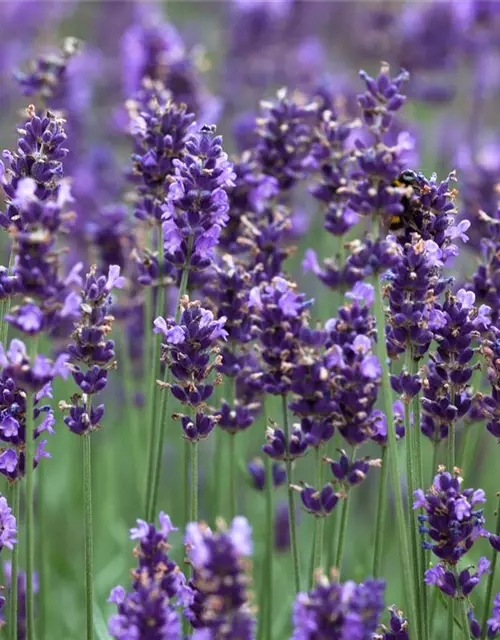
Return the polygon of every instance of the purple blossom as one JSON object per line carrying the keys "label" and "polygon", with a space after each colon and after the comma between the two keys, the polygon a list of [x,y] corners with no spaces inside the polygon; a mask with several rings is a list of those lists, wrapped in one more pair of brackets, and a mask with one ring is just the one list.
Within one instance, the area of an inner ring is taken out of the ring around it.
{"label": "purple blossom", "polygon": [[384,581],[378,580],[368,580],[360,585],[350,581],[340,584],[333,580],[329,582],[326,576],[320,576],[316,587],[307,593],[298,593],[293,614],[293,640],[310,640],[315,637],[325,637],[338,639],[347,638],[361,640],[372,636],[376,631],[384,605],[383,598],[385,587]]}
{"label": "purple blossom", "polygon": [[125,640],[142,637],[147,633],[151,638],[181,640],[182,636],[180,619],[174,608],[174,599],[181,596],[186,587],[186,580],[175,563],[168,556],[168,536],[175,528],[166,514],[160,513],[160,528],[141,520],[137,520],[137,527],[130,529],[130,538],[139,542],[134,553],[138,559],[138,567],[132,571],[132,589],[128,594],[123,587],[119,586],[112,589],[108,602],[115,604],[118,610],[116,615],[111,616],[108,622],[108,630],[111,636],[117,640]]}
{"label": "purple blossom", "polygon": [[424,509],[427,514],[419,516],[420,525],[420,531],[423,536],[428,535],[431,541],[422,543],[425,548],[429,548],[440,560],[454,567],[461,557],[469,551],[478,536],[484,535],[483,531],[484,518],[482,509],[477,509],[476,505],[486,501],[484,492],[471,489],[460,490],[461,478],[454,476],[447,472],[440,471],[434,479],[433,485],[426,495],[420,488],[415,493],[414,509]]}
{"label": "purple blossom", "polygon": [[17,541],[17,528],[16,517],[12,514],[12,510],[9,506],[5,497],[0,496],[0,549],[5,548],[12,550]]}
{"label": "purple blossom", "polygon": [[247,558],[252,554],[251,528],[246,519],[238,515],[232,522],[228,529],[220,529],[213,533],[206,525],[195,523],[188,524],[185,539],[188,557],[193,569],[193,573],[190,583],[193,593],[192,602],[184,613],[195,629],[195,637],[215,637],[224,630],[224,635],[237,637],[243,640],[251,640],[254,636],[254,621],[248,599],[248,589],[250,585],[250,579],[246,572]]}
{"label": "purple blossom", "polygon": [[212,264],[213,247],[217,244],[222,229],[228,221],[228,200],[227,189],[233,186],[234,173],[233,168],[222,148],[222,138],[215,135],[215,127],[203,126],[199,132],[189,134],[186,140],[186,152],[183,158],[173,160],[175,171],[173,180],[170,185],[163,216],[163,237],[167,261],[178,268],[188,264],[191,270],[204,270]]}

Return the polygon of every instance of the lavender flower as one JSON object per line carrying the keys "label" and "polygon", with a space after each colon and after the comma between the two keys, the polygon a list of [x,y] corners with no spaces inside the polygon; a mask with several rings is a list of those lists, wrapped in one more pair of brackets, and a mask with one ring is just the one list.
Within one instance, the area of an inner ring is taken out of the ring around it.
{"label": "lavender flower", "polygon": [[411,244],[405,244],[401,261],[397,264],[389,278],[389,325],[387,331],[387,344],[390,357],[396,357],[411,345],[413,359],[419,359],[426,353],[433,338],[432,324],[433,302],[446,287],[446,281],[440,278],[440,267],[444,266],[440,258],[442,253],[435,242],[430,240],[426,242],[419,239]]}
{"label": "lavender flower", "polygon": [[307,308],[311,305],[311,301],[304,301],[304,295],[295,293],[294,286],[281,277],[276,277],[271,284],[266,284],[253,288],[250,293],[249,306],[253,311],[254,315],[255,330],[259,340],[261,355],[265,366],[264,371],[257,380],[264,392],[277,395],[286,393],[291,387],[292,382],[289,373],[298,358],[299,342],[299,337],[305,318]]}
{"label": "lavender flower", "polygon": [[174,159],[175,174],[169,189],[163,219],[163,236],[166,260],[178,268],[188,266],[192,270],[203,270],[211,265],[214,246],[218,243],[219,236],[228,219],[228,199],[226,188],[233,186],[234,175],[232,166],[222,148],[222,138],[215,135],[215,127],[203,126],[199,132],[190,134],[186,141],[186,155],[181,159]]}
{"label": "lavender flower", "polygon": [[53,53],[42,55],[32,61],[30,72],[18,72],[16,76],[23,94],[29,96],[37,94],[45,101],[52,103],[58,98],[67,79],[67,67],[71,60],[80,50],[80,42],[74,38],[66,38],[60,51]]}
{"label": "lavender flower", "polygon": [[454,567],[463,555],[469,551],[478,537],[484,534],[483,525],[485,521],[482,510],[473,507],[478,504],[485,502],[486,498],[483,490],[466,489],[462,491],[460,487],[462,479],[447,472],[441,470],[434,478],[432,486],[426,495],[422,489],[415,490],[413,509],[424,509],[427,514],[418,516],[421,523],[420,531],[423,536],[428,535],[433,542],[423,541],[422,546],[430,549],[442,562]]}
{"label": "lavender flower", "polygon": [[448,294],[443,305],[436,305],[430,317],[433,328],[434,338],[438,344],[437,353],[428,364],[424,378],[422,405],[423,413],[422,432],[430,438],[438,439],[447,435],[449,423],[465,415],[471,406],[471,400],[466,390],[467,384],[471,378],[474,368],[468,365],[474,356],[473,341],[486,331],[491,324],[489,307],[482,305],[479,309],[474,306],[475,295],[462,289],[455,296]]}
{"label": "lavender flower", "polygon": [[[115,366],[114,360],[114,342],[106,337],[111,330],[113,317],[109,315],[110,293],[115,288],[123,288],[125,280],[120,274],[120,268],[116,265],[111,265],[107,276],[103,275],[97,276],[95,267],[91,268],[82,291],[81,318],[72,335],[73,341],[69,346],[68,350],[72,363],[70,367],[74,380],[83,393],[81,397],[77,395],[72,398],[72,406],[62,402],[59,407],[70,412],[64,419],[65,423],[72,432],[78,435],[84,435],[100,427],[99,420],[104,416],[104,404],[92,408],[92,396],[101,392],[107,386],[108,371]],[[78,363],[86,364],[86,370],[82,369]],[[81,399],[83,404],[79,404]]]}
{"label": "lavender flower", "polygon": [[488,638],[495,638],[499,634],[500,630],[500,593],[497,593],[494,599],[492,610],[492,617],[488,619],[487,623],[488,625]]}
{"label": "lavender flower", "polygon": [[[184,437],[189,440],[194,441],[207,437],[215,425],[216,417],[206,415],[203,410],[213,391],[213,384],[207,382],[214,368],[220,364],[218,341],[226,339],[227,333],[224,328],[226,317],[215,320],[211,312],[201,307],[198,301],[190,303],[186,296],[181,302],[182,311],[179,325],[171,318],[157,318],[154,322],[156,333],[160,333],[164,336],[163,351],[163,358],[176,381],[171,387],[172,394],[182,403],[195,409],[196,413],[195,421],[186,417],[182,418]],[[215,354],[215,358],[211,361],[211,354]]]}
{"label": "lavender flower", "polygon": [[479,560],[478,564],[477,571],[471,574],[470,569],[466,569],[460,572],[457,577],[454,572],[446,568],[445,563],[439,563],[425,572],[424,580],[426,584],[437,586],[446,595],[450,597],[468,597],[471,592],[479,583],[482,575],[489,573],[490,562],[484,557]]}
{"label": "lavender flower", "polygon": [[381,633],[374,636],[374,640],[409,640],[408,625],[408,621],[404,616],[402,611],[399,610],[394,606],[389,607],[390,617],[389,630],[385,625],[381,625]]}
{"label": "lavender flower", "polygon": [[340,456],[338,461],[328,458],[324,459],[330,466],[331,473],[334,477],[333,482],[342,486],[347,491],[352,487],[361,483],[365,480],[368,473],[371,467],[380,467],[381,460],[373,460],[367,457],[359,459],[350,460],[345,451],[340,450]]}
{"label": "lavender flower", "polygon": [[[247,467],[251,480],[252,486],[259,491],[263,491],[265,487],[266,481],[265,467],[261,458],[256,458],[247,465]],[[273,462],[272,467],[272,473],[273,487],[275,488],[283,485],[286,481],[286,471],[283,465],[277,462]]]}
{"label": "lavender flower", "polygon": [[294,607],[293,620],[294,629],[291,640],[312,640],[318,637],[326,637],[340,640],[344,638],[370,638],[376,631],[384,605],[383,598],[385,587],[384,581],[378,580],[369,580],[359,585],[351,581],[340,584],[333,579],[329,582],[326,576],[319,574],[317,580],[317,586],[308,593],[299,593]]}
{"label": "lavender flower", "polygon": [[17,528],[16,517],[12,514],[12,510],[9,506],[5,497],[0,496],[0,550],[4,548],[12,550],[17,541]]}
{"label": "lavender flower", "polygon": [[[69,371],[66,365],[68,358],[67,354],[62,354],[54,363],[41,355],[37,355],[33,362],[29,359],[25,345],[15,338],[6,352],[0,344],[0,365],[2,369],[0,375],[0,438],[7,446],[2,448],[0,455],[0,473],[12,482],[25,475],[26,411],[26,393],[34,393],[34,420],[44,417],[35,428],[32,437],[37,440],[44,433],[53,434],[55,422],[52,410],[49,405],[42,405],[41,400],[45,397],[52,397],[51,384],[55,377],[67,377]],[[48,440],[40,439],[34,455],[34,469],[42,459],[51,456],[44,448]]]}
{"label": "lavender flower", "polygon": [[291,188],[299,181],[305,178],[311,170],[313,164],[312,155],[312,145],[314,138],[314,128],[317,118],[317,106],[313,103],[308,103],[300,96],[289,98],[285,89],[278,92],[276,102],[263,102],[261,106],[263,114],[258,121],[258,140],[255,150],[255,154],[258,164],[264,173],[273,177],[277,180],[281,191],[285,191]]}
{"label": "lavender flower", "polygon": [[336,492],[330,483],[319,489],[310,486],[305,483],[299,485],[291,485],[293,489],[299,493],[304,508],[307,512],[316,517],[325,517],[329,515],[337,505],[342,495]]}
{"label": "lavender flower", "polygon": [[194,638],[214,638],[228,639],[237,637],[243,640],[252,640],[254,636],[254,621],[249,601],[248,588],[251,580],[247,574],[247,560],[252,552],[251,530],[246,518],[236,516],[229,529],[222,528],[214,533],[204,524],[189,523],[186,532],[186,541],[188,557],[193,569],[193,574],[190,585],[193,590],[193,601],[184,613],[195,629]]}
{"label": "lavender flower", "polygon": [[280,428],[268,427],[266,430],[266,438],[267,444],[262,446],[262,451],[275,460],[293,460],[306,454],[308,446],[307,441],[304,434],[299,425],[294,425],[290,436],[290,440],[287,447],[284,431]]}
{"label": "lavender flower", "polygon": [[110,635],[118,640],[126,640],[130,638],[146,636],[160,640],[182,640],[180,619],[172,604],[174,597],[181,597],[186,584],[185,578],[177,566],[167,555],[169,548],[168,535],[175,530],[168,516],[162,512],[159,517],[160,521],[160,529],[141,520],[137,520],[137,527],[130,530],[130,538],[139,541],[135,554],[139,560],[139,567],[132,572],[132,589],[128,594],[121,585],[112,590],[108,601],[116,604],[119,613],[109,618],[108,627]]}
{"label": "lavender flower", "polygon": [[143,91],[128,103],[129,113],[131,120],[130,127],[135,143],[135,152],[132,157],[133,163],[133,178],[140,181],[138,188],[141,198],[136,206],[135,213],[136,217],[142,220],[148,220],[159,224],[163,215],[162,207],[168,188],[168,179],[173,177],[175,168],[172,160],[182,158],[186,151],[185,146],[188,135],[193,128],[194,114],[188,112],[185,105],[178,106],[170,100],[169,94],[149,81],[145,83]]}

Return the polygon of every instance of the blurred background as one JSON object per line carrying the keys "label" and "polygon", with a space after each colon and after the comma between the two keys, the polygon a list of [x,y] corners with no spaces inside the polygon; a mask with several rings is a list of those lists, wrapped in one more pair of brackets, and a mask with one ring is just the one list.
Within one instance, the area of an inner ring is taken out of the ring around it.
{"label": "blurred background", "polygon": [[[128,176],[131,148],[125,104],[140,87],[144,76],[163,81],[177,102],[185,102],[201,123],[216,123],[228,153],[239,153],[252,146],[260,100],[273,98],[280,87],[331,106],[341,105],[353,117],[357,112],[356,94],[360,91],[359,68],[376,75],[383,60],[396,72],[402,67],[412,74],[406,88],[409,100],[394,128],[394,136],[407,136],[408,167],[444,178],[451,170],[457,170],[459,215],[473,220],[470,244],[453,265],[457,274],[470,273],[480,251],[481,225],[479,210],[496,218],[500,169],[500,2],[464,0],[413,2],[278,0],[171,1],[167,2],[18,0],[0,2],[0,148],[13,148],[25,107],[35,100],[37,108],[64,109],[70,151],[64,172],[72,178],[77,223],[70,244],[69,262],[95,262],[96,246],[104,255],[113,232],[123,240],[132,217]],[[106,417],[106,429],[96,435],[94,463],[96,467],[96,574],[97,606],[104,638],[107,595],[111,586],[127,580],[127,568],[133,565],[127,531],[139,514],[135,470],[142,465],[131,450],[130,439],[118,437],[128,418],[117,400],[123,392],[117,375],[107,392],[116,398]],[[61,426],[49,445],[54,459],[46,466],[51,488],[48,512],[52,595],[50,616],[52,638],[81,638],[83,573],[81,559],[80,474],[74,467],[80,443]],[[326,319],[334,307],[330,292],[310,274],[304,274],[301,265],[305,249],[313,246],[321,258],[331,256],[334,248],[321,239],[323,218],[304,185],[289,196],[293,222],[291,241],[298,247],[288,269],[306,291],[317,298],[317,319]],[[372,549],[363,549],[364,527],[373,525],[375,486],[358,496],[347,558],[348,577],[362,580]],[[42,99],[22,94],[30,94],[34,59],[42,69],[65,64],[64,81]],[[245,462],[258,453],[263,433],[245,434],[245,445],[240,449],[243,480]],[[242,490],[240,507],[258,523],[264,506],[251,500]],[[80,53],[63,58],[64,43],[68,36],[81,40]],[[493,492],[499,489],[498,472],[481,485]],[[400,586],[396,581],[389,585],[388,604],[396,600]],[[291,610],[284,608],[276,628],[285,628]],[[134,349],[134,337],[119,331],[118,338]],[[467,486],[475,486],[481,475],[478,463],[478,478],[468,478]],[[170,450],[167,465],[175,466],[175,452]],[[69,396],[61,385],[55,398]],[[202,493],[209,484],[202,474]],[[287,581],[284,563],[281,580]],[[486,513],[491,518],[493,500]]]}

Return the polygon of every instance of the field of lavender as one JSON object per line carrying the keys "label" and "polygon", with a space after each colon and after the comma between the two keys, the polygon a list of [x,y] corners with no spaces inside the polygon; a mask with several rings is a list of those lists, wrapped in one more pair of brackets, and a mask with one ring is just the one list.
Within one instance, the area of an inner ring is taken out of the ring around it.
{"label": "field of lavender", "polygon": [[0,3],[0,234],[0,577],[1,639],[12,640],[451,640],[500,638],[500,336],[500,3],[493,0],[385,1],[246,0],[145,2],[129,0],[5,0]]}

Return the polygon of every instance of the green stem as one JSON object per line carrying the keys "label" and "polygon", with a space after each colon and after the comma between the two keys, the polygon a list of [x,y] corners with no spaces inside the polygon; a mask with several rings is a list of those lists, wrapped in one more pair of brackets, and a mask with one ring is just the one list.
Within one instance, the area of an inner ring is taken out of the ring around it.
{"label": "green stem", "polygon": [[[145,484],[145,494],[146,516],[148,520],[150,518],[149,509],[151,499],[152,481],[154,469],[153,461],[155,456],[156,428],[156,422],[154,418],[154,397],[157,386],[156,381],[156,373],[157,371],[156,364],[160,356],[159,352],[160,348],[160,337],[153,334],[152,339],[153,348],[151,356],[153,365],[150,369],[150,374],[147,385],[148,398],[147,401],[147,423],[149,427],[148,440],[147,465],[147,472]],[[152,333],[152,324],[150,320],[147,332]],[[155,289],[151,288],[151,295],[152,297]]]}
{"label": "green stem", "polygon": [[[452,420],[449,424],[449,429],[447,443],[447,462],[448,472],[453,475],[454,469],[456,465],[456,422]],[[456,393],[452,392],[451,397],[451,404],[454,405],[455,403],[455,394]]]}
{"label": "green stem", "polygon": [[190,522],[198,522],[198,441],[190,443],[190,454],[191,462],[190,466],[191,470],[191,489],[190,512]]}
{"label": "green stem", "polygon": [[455,622],[454,618],[455,600],[454,598],[449,598],[448,607],[447,626],[448,632],[447,636],[447,640],[454,640]]}
{"label": "green stem", "polygon": [[[341,517],[336,558],[335,565],[338,572],[338,580],[340,581],[342,570],[342,566],[344,550],[345,538],[347,527],[350,504],[350,496],[347,492],[342,505],[342,513]],[[353,446],[350,461],[352,465],[355,458],[356,452],[356,447]]]}
{"label": "green stem", "polygon": [[[417,601],[417,616],[418,637],[423,638],[423,625],[421,603],[421,596],[422,582],[420,577],[424,574],[420,565],[419,544],[417,531],[418,525],[413,508],[413,498],[416,488],[416,438],[415,425],[411,424],[410,404],[405,401],[404,406],[405,425],[406,435],[405,439],[406,447],[406,459],[408,491],[407,492],[409,521],[410,529],[410,545],[413,568],[412,574],[414,583],[414,588]],[[408,373],[411,373],[412,365],[412,361],[411,346],[408,345],[406,352],[406,366]]]}
{"label": "green stem", "polygon": [[[316,570],[322,568],[323,542],[325,521],[325,517],[316,517],[314,524],[314,545],[313,564],[311,568],[311,574],[310,578],[312,579]],[[316,479],[316,490],[320,492],[323,484],[323,475],[324,465],[322,462],[321,447],[317,446],[315,451]]]}
{"label": "green stem", "polygon": [[[40,637],[44,638],[46,634],[47,600],[49,585],[50,583],[48,573],[50,569],[50,564],[47,557],[47,536],[39,534],[37,538],[38,546],[37,550],[39,558],[39,588],[37,598],[38,623]],[[46,466],[42,463],[37,469],[37,512],[38,530],[42,532],[50,530],[50,523],[47,522],[47,506],[46,501],[47,489]]]}
{"label": "green stem", "polygon": [[[92,481],[91,450],[91,437],[89,432],[82,437],[83,471],[84,515],[85,547],[85,580],[86,602],[86,636],[87,640],[93,640],[93,537],[92,514]],[[90,402],[89,400],[87,412],[90,413]]]}
{"label": "green stem", "polygon": [[440,593],[438,587],[434,587],[432,597],[430,611],[429,629],[430,633],[429,637],[433,639],[434,624],[438,601],[439,593]]}
{"label": "green stem", "polygon": [[377,333],[377,348],[378,356],[382,369],[382,391],[387,419],[388,449],[389,468],[394,496],[396,523],[400,547],[401,562],[403,570],[403,582],[407,597],[407,605],[410,624],[417,620],[416,603],[413,591],[411,566],[403,504],[402,494],[398,464],[397,441],[394,426],[394,418],[392,408],[392,393],[387,359],[387,354],[385,338],[385,323],[381,279],[379,274],[374,283],[375,287],[376,301],[375,310]]}
{"label": "green stem", "polygon": [[[465,477],[469,477],[474,470],[474,463],[477,449],[484,431],[484,422],[465,424],[460,457],[460,466]],[[482,373],[481,369],[477,368],[473,371],[472,384],[473,391],[478,394],[481,390],[481,385]]]}
{"label": "green stem", "polygon": [[[18,576],[18,560],[19,548],[17,543],[13,548],[12,555],[11,573],[10,602],[10,606],[9,625],[8,629],[9,633],[9,640],[18,640],[17,623],[18,601],[17,576]],[[12,513],[16,518],[18,529],[20,524],[20,514],[19,510],[20,494],[20,485],[19,481],[15,481],[11,486],[11,505]]]}
{"label": "green stem", "polygon": [[374,548],[373,569],[373,578],[380,577],[383,552],[383,545],[385,537],[385,528],[387,505],[387,481],[388,471],[387,446],[382,446],[381,470],[379,484],[377,504],[376,517],[375,542]]}
{"label": "green stem", "polygon": [[190,459],[191,453],[190,448],[191,444],[188,440],[184,440],[184,471],[184,507],[183,520],[186,525],[189,521],[190,513]]}
{"label": "green stem", "polygon": [[[0,342],[6,349],[8,336],[9,324],[5,321],[5,317],[9,314],[11,308],[12,302],[12,298],[8,297],[2,302],[1,309],[0,336]],[[9,253],[8,272],[10,273],[14,260],[14,253],[11,249]]]}
{"label": "green stem", "polygon": [[273,561],[274,537],[273,518],[274,514],[273,505],[273,490],[272,461],[270,457],[265,455],[266,481],[266,513],[267,535],[265,576],[266,586],[266,592],[264,638],[268,639],[272,638],[273,602]]}
{"label": "green stem", "polygon": [[[497,560],[499,553],[493,548],[490,569],[490,573],[488,577],[486,592],[485,604],[482,623],[482,638],[486,638],[487,628],[487,622],[491,605],[494,585],[497,562]],[[495,532],[496,536],[500,536],[500,493],[496,494],[499,499],[497,507],[496,520],[496,527]]]}
{"label": "green stem", "polygon": [[300,592],[301,579],[300,578],[300,561],[299,557],[296,524],[296,517],[294,497],[294,492],[291,486],[293,483],[293,470],[289,447],[290,443],[290,437],[291,433],[286,395],[282,395],[282,409],[286,447],[286,463],[288,487],[288,503],[289,507],[290,537],[293,558],[294,574],[294,580],[296,593]]}
{"label": "green stem", "polygon": [[[27,640],[35,640],[35,628],[34,599],[33,581],[35,566],[34,558],[35,554],[34,543],[35,526],[34,517],[34,467],[35,444],[34,431],[35,427],[34,414],[34,393],[28,392],[26,396],[26,414],[25,459],[25,499],[26,549],[26,622]],[[29,347],[31,364],[35,359],[37,348],[37,342],[36,338],[30,341]]]}
{"label": "green stem", "polygon": [[229,463],[230,467],[229,474],[230,481],[229,482],[230,506],[230,521],[232,521],[236,515],[237,507],[236,484],[237,475],[236,470],[237,467],[236,462],[236,435],[233,433],[229,433]]}
{"label": "green stem", "polygon": [[223,440],[224,436],[221,428],[216,426],[214,436],[215,436],[214,447],[215,445],[213,474],[214,482],[214,491],[213,506],[215,510],[213,521],[215,522],[216,518],[221,515],[221,507],[222,479],[221,466],[223,463]]}
{"label": "green stem", "polygon": [[[150,498],[148,504],[148,521],[153,521],[157,510],[158,495],[161,473],[163,453],[166,429],[166,425],[168,421],[167,412],[170,391],[167,387],[161,394],[160,409],[156,422],[158,423],[158,432],[156,440],[153,447],[153,453],[152,468],[148,476],[151,487],[149,492]],[[175,316],[176,323],[180,321],[181,309],[180,303],[187,290],[189,271],[189,262],[191,253],[192,239],[190,238],[188,244],[188,249],[186,258],[186,262],[182,271]],[[165,383],[169,384],[170,378],[170,371],[167,366],[165,374]]]}

